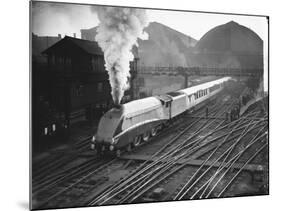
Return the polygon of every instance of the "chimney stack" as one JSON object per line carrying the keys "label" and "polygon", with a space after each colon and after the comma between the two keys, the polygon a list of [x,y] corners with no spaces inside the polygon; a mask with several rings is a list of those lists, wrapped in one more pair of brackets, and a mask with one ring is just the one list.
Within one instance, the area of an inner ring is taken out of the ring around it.
{"label": "chimney stack", "polygon": [[61,39],[61,34],[58,34],[59,39]]}
{"label": "chimney stack", "polygon": [[73,33],[73,37],[76,38],[76,33]]}

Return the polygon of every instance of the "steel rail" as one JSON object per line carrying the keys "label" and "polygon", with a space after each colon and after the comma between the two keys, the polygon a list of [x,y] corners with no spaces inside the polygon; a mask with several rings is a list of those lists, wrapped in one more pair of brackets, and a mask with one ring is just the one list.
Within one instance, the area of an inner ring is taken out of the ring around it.
{"label": "steel rail", "polygon": [[116,161],[118,159],[114,159],[110,161],[101,166],[97,169],[84,176],[75,182],[61,190],[55,194],[48,198],[37,207],[41,208],[39,207],[44,207],[46,205],[53,199],[57,197],[71,188],[82,181],[86,179],[94,174],[98,172],[104,168],[110,165]]}
{"label": "steel rail", "polygon": [[[158,179],[155,183],[154,183],[148,187],[144,187],[146,186],[144,184],[142,188],[147,188],[137,195],[134,194],[137,194],[137,191],[133,192],[135,193],[130,192],[130,195],[135,197],[129,201],[129,203],[134,201],[135,200],[147,191],[160,182],[172,174],[173,174],[178,171],[186,165],[183,164],[171,172],[164,176],[163,177],[163,173],[165,173],[171,165],[174,165],[174,163],[170,163],[170,165],[168,166],[165,167],[167,168],[160,170],[162,171],[157,171],[157,173],[152,176],[154,177],[149,179],[151,180],[156,179]],[[119,204],[126,201],[128,198],[124,199],[121,199],[123,200],[119,202]],[[186,164],[188,164],[188,161],[190,160],[186,160]],[[159,179],[157,177],[157,176],[161,176],[161,178]],[[200,148],[200,146],[197,147]],[[140,189],[137,190],[140,191]],[[196,150],[195,148],[194,150]]]}
{"label": "steel rail", "polygon": [[[205,186],[206,185],[207,185],[209,181],[205,182],[189,199],[193,199]],[[220,171],[221,171],[230,164],[231,164],[231,162],[237,157],[235,156],[239,156],[239,153],[241,152],[238,153],[228,161]],[[257,138],[245,147],[244,150],[246,150],[247,149],[258,141],[259,141],[261,137],[260,137],[258,138]],[[201,179],[204,175],[201,177],[200,175]],[[187,193],[186,191],[185,196]]]}
{"label": "steel rail", "polygon": [[[241,152],[240,153],[239,157],[238,155],[237,158],[232,161],[231,165],[229,165],[229,166],[217,181],[213,186],[210,191],[209,191],[205,197],[206,198],[208,198],[214,190],[218,184],[222,179],[229,171],[232,167],[238,160],[243,154],[246,150]],[[267,142],[265,145],[263,145],[264,148],[266,144],[267,146]],[[255,152],[254,157],[257,155]]]}
{"label": "steel rail", "polygon": [[256,127],[254,126],[256,126],[258,122],[257,122],[249,128],[250,127],[250,123],[251,123],[254,121],[250,121],[250,122],[245,128],[242,132],[240,136],[231,147],[227,154],[226,155],[221,163],[221,164],[211,178],[208,185],[206,186],[205,187],[205,188],[202,193],[200,197],[202,197],[205,193],[209,186],[212,182],[213,180],[216,176],[220,169],[222,168],[224,162],[225,163],[227,159],[228,161],[228,159],[230,155],[233,151],[234,149],[242,139],[243,138],[247,135],[249,131],[252,131],[250,130]]}
{"label": "steel rail", "polygon": [[240,121],[234,126],[236,127],[233,127],[229,134],[225,137],[224,137],[223,141],[219,143],[217,147],[212,152],[197,170],[193,175],[188,181],[181,189],[173,199],[174,200],[179,200],[182,198],[179,198],[182,193],[184,190],[199,172],[204,166],[207,162],[218,150],[227,140],[233,133],[235,129],[239,126],[239,122],[240,124],[243,120],[244,119],[240,119]]}
{"label": "steel rail", "polygon": [[46,181],[37,186],[32,189],[32,195],[37,194],[47,189],[49,189],[53,187],[59,183],[64,181],[64,179],[67,179],[72,178],[90,170],[94,169],[101,165],[104,162],[100,160],[100,162],[95,165],[93,165],[93,161],[98,161],[98,159],[91,159],[93,160],[89,160],[81,164],[77,167],[77,166],[66,170],[63,172],[62,172],[56,177]]}
{"label": "steel rail", "polygon": [[[150,161],[147,161],[140,166],[145,166],[145,168],[144,169],[140,169],[140,172],[134,172],[135,174],[131,176],[132,177],[128,180],[123,182],[126,182],[120,185],[123,186],[124,186],[135,178],[140,175],[147,170],[153,167],[157,164],[163,159],[167,157],[164,156],[167,156],[174,151],[175,148],[185,143],[182,143],[171,149],[163,155],[159,157],[160,158],[156,161],[152,163],[147,166],[144,165]],[[186,131],[190,129],[190,127],[185,128],[180,134],[176,135],[169,143],[164,146],[156,153],[150,158],[152,158],[156,156],[168,145],[173,142],[177,139],[181,137]],[[103,198],[107,196],[107,193],[106,195],[101,195],[103,196],[99,197],[95,200],[90,202],[90,205],[94,204],[101,200]],[[109,194],[113,197],[111,194],[112,194],[112,191],[108,193]],[[121,191],[118,191],[114,196],[116,195]],[[194,122],[195,123],[199,122],[199,120]],[[193,134],[192,139],[193,137],[197,134]],[[197,131],[200,130],[199,128]],[[193,127],[193,124],[192,125]]]}
{"label": "steel rail", "polygon": [[[202,175],[198,177],[189,187],[182,195],[180,198],[180,196],[176,196],[178,197],[174,199],[176,200],[177,199],[179,200],[183,198],[184,196],[184,194],[185,196],[197,182],[212,168],[215,163],[219,161],[222,157],[226,155],[231,148],[229,147],[226,151],[215,160],[212,163],[206,171],[205,169],[205,172],[201,174]],[[231,139],[236,138],[241,135],[239,133],[238,135],[231,137],[228,141],[233,140]],[[192,179],[195,178],[196,174],[188,181],[188,184],[191,183]],[[199,170],[198,172],[196,172],[198,175]],[[225,140],[227,141],[227,139]],[[183,192],[182,190],[181,192]]]}
{"label": "steel rail", "polygon": [[[159,174],[165,170],[168,170],[165,168],[164,170],[160,171],[159,170],[158,168],[155,170],[156,174]],[[198,146],[196,149],[196,145],[193,149],[193,151],[191,151],[191,153],[199,149],[200,149],[201,146]],[[174,163],[176,159],[177,158],[174,158],[169,161],[173,162],[170,164],[174,164]],[[145,175],[147,177],[154,173],[155,172],[150,172],[149,174]],[[166,160],[164,165],[167,165],[168,162]],[[125,201],[125,199],[121,200],[123,201],[119,201],[121,202]],[[130,190],[130,194],[133,195],[133,194]],[[151,176],[150,178],[149,176],[150,180],[152,180]],[[139,179],[143,179],[145,178],[141,178]],[[206,143],[207,144],[210,142]],[[155,173],[154,176],[155,178]],[[168,167],[170,167],[169,165]]]}
{"label": "steel rail", "polygon": [[256,151],[254,155],[251,156],[253,157],[250,157],[238,171],[231,179],[226,185],[220,192],[217,197],[221,197],[221,196],[227,189],[232,183],[235,179],[241,172],[245,167],[247,165],[263,150],[268,144],[267,142],[266,144],[265,144]]}

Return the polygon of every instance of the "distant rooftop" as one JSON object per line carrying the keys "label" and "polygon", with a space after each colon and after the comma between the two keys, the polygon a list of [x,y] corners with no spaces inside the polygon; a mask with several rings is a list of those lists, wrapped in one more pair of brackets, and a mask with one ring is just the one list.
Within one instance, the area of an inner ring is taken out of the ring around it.
{"label": "distant rooftop", "polygon": [[[65,48],[65,45],[72,46],[73,46],[73,44],[81,50],[89,54],[94,55],[103,55],[103,52],[101,48],[99,47],[97,42],[85,40],[77,38],[69,37],[70,36],[65,36],[64,38],[50,47],[41,53],[46,54],[50,54],[53,52],[62,51],[60,50],[65,50],[65,53],[67,53],[67,48]],[[64,49],[61,49],[62,48]]]}

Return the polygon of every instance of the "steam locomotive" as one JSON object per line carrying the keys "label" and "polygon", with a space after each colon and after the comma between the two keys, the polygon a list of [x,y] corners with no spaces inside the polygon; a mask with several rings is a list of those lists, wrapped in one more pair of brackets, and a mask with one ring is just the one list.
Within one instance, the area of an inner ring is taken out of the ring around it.
{"label": "steam locomotive", "polygon": [[91,149],[95,150],[99,153],[109,152],[119,157],[123,150],[131,151],[132,147],[137,147],[143,142],[147,142],[149,138],[156,135],[168,121],[193,108],[211,98],[222,90],[231,77],[225,77],[216,80],[188,88],[165,94],[141,99],[133,101],[127,103],[111,109],[103,115],[99,123],[97,132],[91,141]]}

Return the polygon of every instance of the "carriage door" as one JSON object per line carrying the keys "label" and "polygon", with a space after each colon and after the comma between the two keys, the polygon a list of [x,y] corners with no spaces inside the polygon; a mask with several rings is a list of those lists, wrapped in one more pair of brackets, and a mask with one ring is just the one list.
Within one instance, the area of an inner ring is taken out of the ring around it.
{"label": "carriage door", "polygon": [[172,109],[171,105],[172,107],[171,102],[173,101],[169,100],[171,101],[166,101],[165,104],[165,109],[164,107],[165,111],[166,115],[167,114],[169,119],[171,119],[172,112],[171,108]]}
{"label": "carriage door", "polygon": [[164,114],[164,118],[166,119],[170,119],[171,118],[172,108],[172,98],[164,95],[160,95],[162,96],[158,96],[161,102]]}

